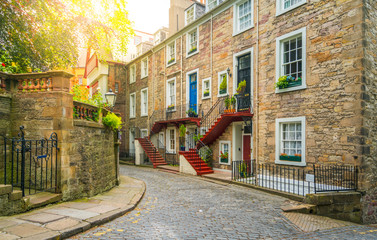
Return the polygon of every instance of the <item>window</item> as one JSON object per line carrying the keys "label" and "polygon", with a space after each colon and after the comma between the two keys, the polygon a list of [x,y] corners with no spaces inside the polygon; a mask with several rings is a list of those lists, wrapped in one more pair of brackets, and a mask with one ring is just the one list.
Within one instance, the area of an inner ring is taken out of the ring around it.
{"label": "window", "polygon": [[275,163],[279,164],[283,164],[301,166],[306,166],[305,159],[305,117],[298,117],[294,118],[276,119],[276,154]]}
{"label": "window", "polygon": [[141,129],[141,138],[144,138],[148,136],[148,130],[146,129]]}
{"label": "window", "polygon": [[229,165],[230,163],[230,141],[220,141],[219,146],[219,163],[221,164],[225,164]]}
{"label": "window", "polygon": [[136,65],[132,65],[130,68],[130,83],[134,83],[136,80]]}
{"label": "window", "polygon": [[218,73],[218,96],[226,96],[228,93],[228,76],[227,71],[223,71]]}
{"label": "window", "polygon": [[168,43],[167,50],[167,65],[171,65],[175,63],[176,61],[176,50],[175,52],[176,46],[175,41],[173,42],[169,44]]}
{"label": "window", "polygon": [[131,94],[130,95],[130,118],[135,118],[136,114],[136,95],[137,94],[133,93]]}
{"label": "window", "polygon": [[167,136],[168,136],[167,144],[169,152],[174,153],[175,153],[176,149],[176,144],[175,133],[175,129],[173,128],[168,129],[170,128],[168,128]]}
{"label": "window", "polygon": [[167,90],[166,88],[167,94],[167,99],[166,101],[168,110],[170,110],[172,111],[176,109],[176,105],[175,107],[176,101],[176,80],[174,77],[173,79],[169,79],[167,82]]}
{"label": "window", "polygon": [[217,0],[208,0],[207,5],[207,11],[209,11],[216,7],[219,3],[219,1]]}
{"label": "window", "polygon": [[83,83],[83,78],[81,77],[78,78],[79,82],[79,85],[82,85]]}
{"label": "window", "polygon": [[254,26],[253,25],[253,13],[252,8],[253,10],[253,4],[251,0],[247,0],[245,1],[241,1],[241,2],[234,5],[234,10],[235,8],[234,15],[234,35],[240,33],[249,29]]}
{"label": "window", "polygon": [[119,91],[119,84],[117,81],[115,84],[115,93],[118,93]]}
{"label": "window", "polygon": [[211,97],[211,78],[206,78],[208,79],[203,79],[202,90],[203,91],[202,94],[202,99],[207,99]]}
{"label": "window", "polygon": [[193,4],[192,6],[185,11],[185,25],[187,25],[194,21],[195,19],[195,14],[196,4]]}
{"label": "window", "polygon": [[289,11],[302,5],[306,3],[308,1],[306,0],[275,0],[277,1],[276,4],[276,14],[277,16]]}
{"label": "window", "polygon": [[148,116],[148,89],[146,88],[141,90],[141,116]]}
{"label": "window", "polygon": [[142,41],[142,37],[140,36],[135,36],[134,39],[134,45],[137,45],[141,43]]}
{"label": "window", "polygon": [[288,86],[284,88],[277,88],[275,92],[283,92],[302,89],[306,88],[306,27],[280,37],[276,41],[276,82],[278,82],[280,77],[286,78],[286,81],[288,81]]}
{"label": "window", "polygon": [[192,31],[187,34],[187,56],[193,55],[193,54],[198,52],[198,30],[196,27],[196,29]]}
{"label": "window", "polygon": [[141,78],[143,78],[148,76],[148,58],[144,58],[141,62]]}

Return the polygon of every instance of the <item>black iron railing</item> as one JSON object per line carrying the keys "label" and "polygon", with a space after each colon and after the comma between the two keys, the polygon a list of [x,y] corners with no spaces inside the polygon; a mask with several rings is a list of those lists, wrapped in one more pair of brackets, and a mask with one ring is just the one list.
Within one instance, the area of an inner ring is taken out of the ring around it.
{"label": "black iron railing", "polygon": [[252,107],[251,98],[249,94],[244,95],[240,95],[239,94],[235,95],[237,107],[237,112],[249,111],[253,110],[251,109]]}
{"label": "black iron railing", "polygon": [[314,181],[315,193],[322,192],[332,192],[337,191],[335,192],[348,191],[356,191],[358,186],[358,166],[341,166],[337,165],[327,166],[317,165],[313,165],[314,177],[315,175]]}
{"label": "black iron railing", "polygon": [[327,192],[356,191],[358,182],[358,168],[355,166],[325,166],[313,165],[313,169],[306,169],[298,167],[287,166],[271,164],[256,164],[254,160],[242,160],[238,161],[233,161],[232,180],[257,186],[303,196],[309,193]]}
{"label": "black iron railing", "polygon": [[222,98],[218,98],[218,99],[208,112],[208,113],[204,115],[204,116],[201,120],[200,124],[201,128],[205,130],[206,131],[210,129],[211,127],[215,122],[221,115],[222,114],[224,114],[224,110],[226,109],[225,101],[226,97],[220,97]]}
{"label": "black iron railing", "polygon": [[56,133],[52,133],[49,139],[43,138],[39,140],[26,140],[24,136],[23,127],[20,127],[20,131],[19,138],[11,138],[11,139],[4,137],[3,142],[2,153],[0,149],[0,155],[2,158],[0,169],[0,184],[10,185],[14,188],[19,188],[22,192],[23,196],[33,194],[44,191],[56,191],[57,179],[58,138]]}

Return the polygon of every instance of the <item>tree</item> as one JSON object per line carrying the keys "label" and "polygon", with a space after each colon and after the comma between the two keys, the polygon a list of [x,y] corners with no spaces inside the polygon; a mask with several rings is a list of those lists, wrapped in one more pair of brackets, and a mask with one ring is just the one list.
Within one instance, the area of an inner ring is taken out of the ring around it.
{"label": "tree", "polygon": [[35,71],[42,70],[65,69],[70,66],[74,66],[77,61],[79,47],[89,47],[93,50],[97,51],[99,54],[109,52],[111,46],[115,46],[111,42],[117,42],[115,51],[126,52],[126,47],[130,37],[133,33],[127,15],[125,0],[8,0],[2,0],[0,3],[0,61],[13,64],[12,72],[26,72],[28,67]]}

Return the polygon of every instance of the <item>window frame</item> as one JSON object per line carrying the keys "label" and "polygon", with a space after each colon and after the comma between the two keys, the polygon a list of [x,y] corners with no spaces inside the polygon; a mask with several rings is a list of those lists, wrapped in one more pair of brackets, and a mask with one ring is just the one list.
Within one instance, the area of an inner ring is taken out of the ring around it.
{"label": "window frame", "polygon": [[282,67],[284,54],[283,52],[284,50],[283,43],[297,37],[301,34],[302,40],[302,75],[301,80],[302,78],[302,83],[300,86],[290,87],[282,89],[276,88],[274,93],[278,93],[287,92],[298,90],[305,89],[307,88],[306,81],[306,60],[307,56],[306,47],[307,42],[306,37],[306,27],[304,27],[289,33],[276,38],[276,63],[275,67],[276,73],[276,77],[275,82],[278,82],[278,79],[282,76],[283,72],[283,68]]}
{"label": "window frame", "polygon": [[[302,166],[306,166],[306,156],[305,158],[306,152],[306,118],[307,117],[303,116],[302,117],[284,118],[279,118],[275,120],[275,162],[276,164],[285,165]],[[280,160],[281,149],[282,141],[281,132],[282,134],[282,124],[286,124],[287,123],[301,123],[301,160],[300,162],[285,160]]]}
{"label": "window frame", "polygon": [[299,7],[307,3],[308,0],[301,0],[301,2],[291,6],[289,8],[285,9],[284,8],[284,0],[276,0],[276,16],[279,16],[283,14]]}
{"label": "window frame", "polygon": [[120,82],[115,82],[114,87],[114,91],[115,93],[119,93],[120,89]]}
{"label": "window frame", "polygon": [[[174,108],[170,110],[172,111],[176,111],[177,107],[176,109],[177,98],[176,100],[177,95],[176,86],[176,78],[174,77],[175,78],[171,78],[167,80],[166,81],[166,110],[170,105],[174,104]],[[168,94],[170,94],[170,90],[169,83],[174,81],[174,103],[171,103],[169,99],[170,99],[171,95]]]}
{"label": "window frame", "polygon": [[[146,57],[142,59],[141,62],[141,79],[144,79],[142,78],[148,77],[148,57]],[[146,67],[145,65],[146,63]],[[145,71],[147,72],[144,72]]]}
{"label": "window frame", "polygon": [[[186,58],[190,57],[198,53],[199,53],[199,27],[197,27],[193,29],[192,30],[187,32],[186,37]],[[188,43],[191,41],[191,33],[195,32],[196,30],[196,51],[189,53],[191,49],[191,43]],[[190,37],[190,41],[189,40]]]}
{"label": "window frame", "polygon": [[129,83],[131,84],[136,82],[136,64],[132,64],[130,67],[130,81]]}
{"label": "window frame", "polygon": [[209,1],[211,0],[207,0],[206,3],[206,12],[210,11],[214,9],[218,6],[219,6],[219,0],[215,0],[216,2],[216,6],[214,6],[214,7],[210,9],[209,6]]}
{"label": "window frame", "polygon": [[[185,10],[185,26],[186,26],[195,21],[196,19],[196,4],[193,4],[193,5]],[[193,12],[193,18],[191,22],[188,22],[187,20],[187,16],[188,10],[189,12],[192,8]]]}
{"label": "window frame", "polygon": [[[202,80],[202,99],[210,99],[212,94],[212,90],[211,77],[203,79]],[[205,87],[205,82],[209,81],[207,82],[209,82],[209,96],[204,96],[204,92],[205,90],[204,85]]]}
{"label": "window frame", "polygon": [[[176,136],[176,131],[175,127],[168,127],[167,130],[167,138],[166,136],[167,140],[168,140],[166,145],[167,147],[168,152],[171,153],[175,154],[176,152],[177,145]],[[174,132],[174,139],[173,137],[174,143],[174,149],[171,149],[171,141],[172,139],[170,134],[171,132],[169,131],[173,130]]]}
{"label": "window frame", "polygon": [[[244,32],[254,27],[254,5],[253,0],[241,0],[233,4],[233,36],[235,36]],[[239,24],[240,26],[239,19],[239,6],[243,4],[248,1],[250,1],[251,7],[251,25],[248,27],[242,30],[239,30]]]}
{"label": "window frame", "polygon": [[[132,118],[136,118],[136,92],[132,92],[134,93],[130,93],[130,104],[129,106],[130,110],[130,114],[129,118],[132,119]],[[134,101],[133,102],[134,106],[134,110],[132,113],[132,108],[131,103],[132,103],[131,99],[133,95],[134,99]]]}
{"label": "window frame", "polygon": [[[218,84],[217,93],[218,97],[228,96],[229,94],[229,73],[228,75],[227,70],[223,70],[225,71],[218,72]],[[222,94],[220,94],[220,87],[222,80],[221,76],[225,74],[227,77],[227,89],[226,93]]]}
{"label": "window frame", "polygon": [[[232,151],[231,145],[231,141],[225,141],[221,140],[223,141],[219,141],[219,155],[218,160],[219,158],[219,164],[224,165],[231,165],[231,149]],[[226,163],[221,162],[221,158],[220,156],[222,149],[222,145],[224,144],[228,144],[228,162]]]}
{"label": "window frame", "polygon": [[143,131],[145,133],[146,131],[146,135],[144,136],[148,137],[148,129],[140,129],[141,136],[139,136],[143,138]]}
{"label": "window frame", "polygon": [[[144,116],[148,116],[148,88],[144,88],[140,90],[141,98],[141,114],[142,118]],[[146,103],[144,103],[143,92],[146,92]],[[144,104],[146,105],[144,110]]]}
{"label": "window frame", "polygon": [[[176,63],[176,42],[175,40],[167,44],[166,51],[167,51],[166,54],[166,63],[167,67],[168,67]],[[169,61],[172,59],[169,59],[171,54],[170,51],[170,46],[173,45],[174,43],[174,62],[173,60],[170,64]]]}

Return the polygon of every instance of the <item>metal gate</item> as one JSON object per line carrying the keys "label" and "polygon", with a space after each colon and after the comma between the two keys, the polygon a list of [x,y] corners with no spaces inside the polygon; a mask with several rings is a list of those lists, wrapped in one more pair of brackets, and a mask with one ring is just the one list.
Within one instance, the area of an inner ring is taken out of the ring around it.
{"label": "metal gate", "polygon": [[0,164],[0,183],[5,184],[12,185],[13,189],[17,189],[21,190],[24,196],[46,191],[56,191],[57,181],[57,174],[58,142],[57,133],[52,133],[49,139],[43,138],[39,140],[26,140],[24,136],[24,128],[22,125],[17,138],[8,138],[4,137],[0,152],[0,155],[2,160]]}

